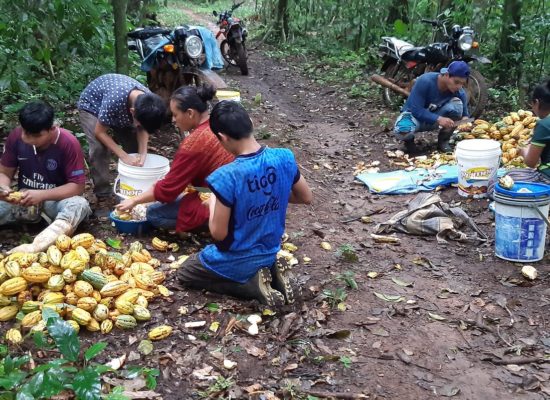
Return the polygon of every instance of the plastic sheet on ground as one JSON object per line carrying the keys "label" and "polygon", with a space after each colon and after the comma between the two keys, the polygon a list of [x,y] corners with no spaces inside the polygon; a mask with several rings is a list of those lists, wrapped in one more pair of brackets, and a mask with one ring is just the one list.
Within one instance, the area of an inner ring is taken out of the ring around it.
{"label": "plastic sheet on ground", "polygon": [[428,169],[420,168],[410,171],[401,170],[389,172],[375,173],[365,173],[359,174],[356,178],[362,182],[369,188],[370,192],[380,194],[406,194],[415,193],[423,191],[432,191],[441,186],[447,186],[458,182],[458,165],[442,165],[435,169]]}

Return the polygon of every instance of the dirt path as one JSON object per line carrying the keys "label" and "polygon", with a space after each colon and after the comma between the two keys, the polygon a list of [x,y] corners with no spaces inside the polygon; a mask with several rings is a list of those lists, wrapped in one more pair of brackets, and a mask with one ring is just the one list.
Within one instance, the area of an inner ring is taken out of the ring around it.
{"label": "dirt path", "polygon": [[[253,109],[253,115],[259,134],[272,133],[269,143],[293,149],[298,156],[302,172],[314,188],[316,202],[310,209],[291,207],[287,231],[299,247],[299,254],[312,257],[312,265],[301,265],[296,272],[302,276],[308,299],[301,310],[301,316],[322,315],[315,324],[318,328],[338,331],[349,330],[350,336],[342,340],[307,335],[308,328],[291,337],[297,340],[309,338],[310,353],[299,362],[299,367],[290,374],[300,388],[314,384],[318,390],[371,394],[371,398],[423,399],[443,397],[470,399],[542,399],[550,393],[548,364],[496,365],[483,359],[500,359],[521,360],[529,357],[542,358],[548,352],[549,338],[545,320],[548,307],[548,260],[538,264],[540,278],[533,284],[522,279],[517,265],[496,259],[492,242],[482,246],[454,244],[438,245],[435,239],[400,235],[401,245],[375,244],[370,237],[376,223],[385,221],[393,214],[405,208],[412,196],[375,196],[353,181],[353,170],[358,161],[380,161],[383,169],[390,170],[384,150],[397,148],[389,133],[380,132],[378,121],[386,111],[375,103],[365,104],[339,95],[338,87],[318,87],[300,73],[299,67],[273,61],[256,51],[250,55],[250,77],[241,77],[232,69],[222,76],[239,89],[248,107]],[[456,202],[473,217],[487,235],[494,238],[494,230],[486,200],[465,201],[457,196],[456,189],[447,189],[441,194],[445,201]],[[333,291],[346,285],[337,277],[348,272],[355,274],[358,290],[347,288],[346,311],[329,310],[317,295],[319,289],[327,288]],[[345,245],[351,245],[359,259],[356,263],[343,262],[336,252]],[[385,211],[372,216],[373,223],[342,222],[381,209]],[[375,293],[402,296],[407,302],[392,303],[376,298]],[[256,107],[250,103],[258,92],[262,95],[262,107]],[[333,250],[328,252],[319,248],[322,240],[330,242]],[[346,369],[341,361],[342,357],[349,357],[352,365]],[[379,272],[376,279],[367,278],[368,271]],[[513,323],[503,306],[505,302],[513,317]],[[315,360],[320,356],[326,361],[317,364]]]}

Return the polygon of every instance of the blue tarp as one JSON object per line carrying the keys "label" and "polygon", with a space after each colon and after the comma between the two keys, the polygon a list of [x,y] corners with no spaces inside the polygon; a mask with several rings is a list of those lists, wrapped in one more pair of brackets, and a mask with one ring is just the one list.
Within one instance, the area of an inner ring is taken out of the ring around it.
{"label": "blue tarp", "polygon": [[206,58],[206,62],[200,68],[213,69],[223,69],[224,65],[224,61],[222,55],[215,37],[213,33],[208,29],[204,27],[200,26],[190,26],[190,29],[197,29],[203,41],[205,50]]}
{"label": "blue tarp", "polygon": [[416,193],[422,191],[431,191],[440,186],[448,186],[454,183],[458,183],[458,165],[443,165],[434,170],[428,170],[423,168],[419,168],[412,171],[408,171],[400,170],[391,172],[375,173],[363,173],[355,177],[366,185],[372,193],[385,194],[405,194]]}

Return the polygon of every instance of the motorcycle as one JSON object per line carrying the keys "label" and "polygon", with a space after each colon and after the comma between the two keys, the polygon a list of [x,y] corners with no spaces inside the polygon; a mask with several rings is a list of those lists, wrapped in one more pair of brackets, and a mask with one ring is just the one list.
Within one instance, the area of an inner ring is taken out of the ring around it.
{"label": "motorcycle", "polygon": [[[394,37],[382,37],[382,43],[379,47],[380,56],[384,60],[380,75],[374,74],[371,79],[382,86],[382,99],[386,106],[393,108],[401,105],[408,96],[416,78],[427,72],[437,72],[442,68],[448,66],[452,61],[461,60],[468,63],[477,62],[483,64],[490,63],[490,60],[483,56],[466,53],[471,49],[479,48],[478,42],[474,41],[474,30],[467,26],[453,25],[450,34],[446,27],[446,20],[434,20],[422,19],[422,23],[431,24],[435,34],[439,32],[443,33],[443,41],[433,43],[423,47],[416,47],[412,44]],[[477,71],[472,69],[465,89],[468,96],[468,105],[471,116],[478,117],[482,114],[487,104],[488,98],[487,84],[485,78]]]}
{"label": "motorcycle", "polygon": [[216,88],[225,88],[226,84],[216,73],[208,69],[201,68],[206,60],[206,56],[203,41],[197,29],[193,29],[185,25],[171,29],[160,27],[139,28],[127,34],[128,38],[128,48],[138,54],[142,62],[141,69],[147,73],[147,84],[151,91],[157,94],[167,101],[174,90],[183,85],[199,85],[205,82],[212,84]]}
{"label": "motorcycle", "polygon": [[220,31],[215,35],[217,40],[221,35],[223,39],[220,45],[220,49],[223,57],[229,65],[238,66],[242,75],[248,75],[247,54],[245,41],[248,33],[241,20],[232,16],[233,11],[242,5],[244,2],[232,5],[231,9],[219,13],[214,10],[212,15],[219,16],[217,23]]}

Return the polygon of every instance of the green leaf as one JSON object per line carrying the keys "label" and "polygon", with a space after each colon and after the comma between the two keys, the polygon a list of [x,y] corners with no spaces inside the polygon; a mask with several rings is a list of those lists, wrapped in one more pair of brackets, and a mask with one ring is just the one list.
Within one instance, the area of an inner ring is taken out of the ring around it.
{"label": "green leaf", "polygon": [[406,282],[394,277],[392,277],[392,281],[396,284],[403,287],[412,287],[414,283],[415,282]]}
{"label": "green leaf", "polygon": [[104,397],[105,399],[106,400],[129,400],[129,397],[123,395],[124,389],[122,386],[116,386],[108,395]]}
{"label": "green leaf", "polygon": [[67,378],[67,376],[62,374],[58,374],[59,370],[57,369],[36,373],[29,382],[25,386],[29,385],[29,392],[36,394],[44,398],[49,398],[61,392],[64,388],[63,381],[62,383],[61,378]]}
{"label": "green leaf", "polygon": [[16,400],[35,400],[35,398],[33,395],[30,390],[32,390],[29,388],[24,390],[18,391],[16,398]]}
{"label": "green leaf", "polygon": [[39,331],[37,331],[33,333],[33,339],[35,346],[41,349],[51,348],[52,346],[48,341],[46,336],[43,332]]}
{"label": "green leaf", "polygon": [[89,366],[77,373],[75,377],[73,382],[72,387],[77,396],[77,400],[99,400],[101,397],[101,386],[100,375],[94,368]]}
{"label": "green leaf", "polygon": [[121,249],[121,245],[122,241],[121,240],[115,239],[109,237],[105,240],[106,244],[115,249]]}
{"label": "green leaf", "polygon": [[53,309],[48,307],[49,308],[43,308],[42,311],[42,318],[47,324],[50,319],[60,319],[60,315]]}
{"label": "green leaf", "polygon": [[144,368],[143,373],[145,377],[146,385],[148,389],[153,390],[156,388],[157,384],[156,377],[160,376],[160,372],[158,369],[154,369]]}
{"label": "green leaf", "polygon": [[400,19],[397,19],[394,23],[394,30],[396,35],[399,36],[404,36],[407,34],[408,26],[405,22]]}
{"label": "green leaf", "polygon": [[206,309],[210,312],[218,312],[220,309],[219,305],[216,303],[210,303],[206,304]]}
{"label": "green leaf", "polygon": [[49,318],[47,324],[48,332],[55,342],[57,347],[66,359],[70,361],[77,361],[80,350],[80,343],[76,332],[70,324],[58,317],[56,318]]}
{"label": "green leaf", "polygon": [[86,361],[90,361],[92,359],[106,348],[107,344],[108,343],[102,342],[98,342],[91,346],[87,349],[84,355]]}
{"label": "green leaf", "polygon": [[5,357],[8,353],[8,347],[5,345],[0,345],[0,358],[3,357]]}
{"label": "green leaf", "polygon": [[10,372],[6,377],[0,378],[0,387],[6,389],[6,390],[10,390],[14,388],[20,384],[27,376],[28,375],[25,371],[15,370]]}
{"label": "green leaf", "polygon": [[374,292],[375,296],[385,301],[390,302],[401,302],[405,300],[405,298],[399,295],[390,295]]}

